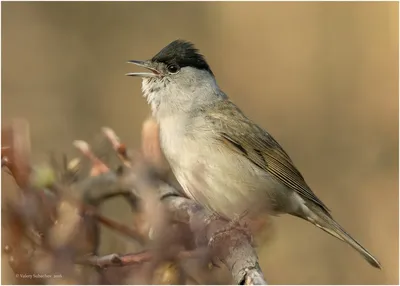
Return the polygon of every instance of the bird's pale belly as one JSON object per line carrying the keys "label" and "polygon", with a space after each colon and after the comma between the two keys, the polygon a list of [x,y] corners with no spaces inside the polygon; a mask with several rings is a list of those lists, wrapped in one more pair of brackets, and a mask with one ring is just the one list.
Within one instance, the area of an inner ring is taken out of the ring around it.
{"label": "bird's pale belly", "polygon": [[270,211],[272,214],[289,211],[281,209],[283,205],[290,206],[287,201],[292,199],[293,192],[291,192],[284,186],[271,177],[267,173],[260,169],[242,155],[232,152],[228,148],[223,149],[209,141],[204,142],[198,138],[195,140],[186,137],[178,143],[175,139],[175,146],[171,146],[167,144],[163,148],[166,156],[176,177],[188,196],[215,212],[228,218],[233,218],[241,214],[245,211],[249,212]]}

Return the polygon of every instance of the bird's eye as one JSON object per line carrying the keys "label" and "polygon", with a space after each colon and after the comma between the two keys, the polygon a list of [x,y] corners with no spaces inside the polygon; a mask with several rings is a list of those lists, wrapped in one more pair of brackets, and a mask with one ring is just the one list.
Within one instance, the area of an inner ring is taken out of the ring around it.
{"label": "bird's eye", "polygon": [[178,72],[179,70],[179,66],[172,64],[170,65],[169,66],[168,64],[167,69],[169,73],[174,74]]}

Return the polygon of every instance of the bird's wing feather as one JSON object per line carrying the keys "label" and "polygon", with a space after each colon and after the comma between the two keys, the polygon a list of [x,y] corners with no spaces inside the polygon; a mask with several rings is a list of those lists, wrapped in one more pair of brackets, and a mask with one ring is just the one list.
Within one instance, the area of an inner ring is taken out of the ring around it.
{"label": "bird's wing feather", "polygon": [[[224,100],[219,102],[207,110],[207,117],[213,125],[215,132],[216,139],[222,141],[230,148],[248,159],[260,168],[272,175],[279,181],[286,186],[294,190],[302,197],[312,201],[329,213],[329,209],[325,205],[312,191],[308,186],[300,172],[297,169],[288,155],[274,138],[264,130],[249,120],[239,109],[239,108],[230,101]],[[233,116],[236,121],[231,121]]]}

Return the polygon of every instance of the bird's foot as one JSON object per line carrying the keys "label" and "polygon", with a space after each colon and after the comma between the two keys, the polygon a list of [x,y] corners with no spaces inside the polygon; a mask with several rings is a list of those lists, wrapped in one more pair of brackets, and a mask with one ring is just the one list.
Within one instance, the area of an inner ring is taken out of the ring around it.
{"label": "bird's foot", "polygon": [[222,219],[220,215],[219,217],[219,215],[215,213],[211,213],[207,218],[206,221],[206,225],[208,225],[213,221],[217,220]]}
{"label": "bird's foot", "polygon": [[250,229],[245,221],[243,221],[245,216],[247,215],[247,212],[245,212],[240,215],[238,215],[229,222],[222,228],[214,232],[209,240],[208,245],[209,249],[213,249],[218,243],[217,242],[225,236],[230,234],[230,232],[234,231],[238,231],[245,235],[251,244],[253,244],[253,237]]}

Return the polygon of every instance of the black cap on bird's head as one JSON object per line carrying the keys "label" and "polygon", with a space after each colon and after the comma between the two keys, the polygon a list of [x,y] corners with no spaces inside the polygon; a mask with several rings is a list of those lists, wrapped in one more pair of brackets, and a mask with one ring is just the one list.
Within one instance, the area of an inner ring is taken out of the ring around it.
{"label": "black cap on bird's head", "polygon": [[176,40],[171,43],[161,50],[158,54],[154,56],[151,60],[157,62],[162,62],[167,64],[176,64],[182,68],[187,66],[196,68],[202,70],[206,70],[212,73],[210,68],[205,59],[203,55],[199,53],[199,50],[195,48],[194,44],[190,42],[182,40]]}
{"label": "black cap on bird's head", "polygon": [[213,74],[203,55],[199,53],[199,50],[195,48],[194,44],[190,42],[182,40],[175,40],[169,44],[165,47],[150,60],[146,61],[140,61],[132,60],[127,62],[132,63],[149,69],[153,73],[128,73],[127,76],[148,76],[153,77],[162,75],[154,66],[155,64],[160,63],[164,64],[172,73],[176,73],[173,71],[186,67],[192,67],[200,70],[204,70],[209,72],[209,73]]}

